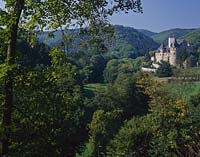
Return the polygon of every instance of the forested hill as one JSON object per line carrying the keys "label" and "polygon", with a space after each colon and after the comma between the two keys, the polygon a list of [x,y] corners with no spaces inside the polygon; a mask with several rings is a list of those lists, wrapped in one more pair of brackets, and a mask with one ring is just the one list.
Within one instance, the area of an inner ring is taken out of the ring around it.
{"label": "forested hill", "polygon": [[177,29],[172,29],[161,32],[156,34],[152,36],[151,36],[154,41],[158,43],[166,42],[168,38],[171,34],[174,34],[176,38],[180,38],[182,37],[188,33],[192,32],[192,31],[196,29],[185,29],[175,28]]}
{"label": "forested hill", "polygon": [[[114,25],[115,34],[112,44],[108,44],[108,51],[109,55],[113,55],[120,58],[127,57],[136,58],[134,57],[145,55],[145,53],[158,47],[158,44],[152,39],[143,33],[142,32],[130,27],[126,27],[117,25],[115,27]],[[45,34],[39,35],[39,41],[47,43],[50,47],[56,46],[60,44],[62,39],[61,31],[56,31],[54,34],[54,38],[48,38],[48,32],[43,33]],[[73,44],[73,46],[71,46],[72,49],[76,48],[79,49],[79,45],[80,41],[78,37]],[[70,29],[69,34],[77,33],[78,30],[71,30]]]}
{"label": "forested hill", "polygon": [[[199,47],[199,45],[200,29],[182,29],[180,28],[172,29],[158,33],[152,32],[148,30],[140,29],[135,29],[131,27],[125,27],[120,25],[116,25],[114,26],[115,34],[113,38],[113,42],[106,44],[108,49],[108,51],[107,55],[110,56],[117,58],[124,58],[126,57],[131,58],[135,58],[139,56],[144,56],[148,51],[157,49],[160,43],[165,42],[167,42],[168,37],[172,34],[174,34],[176,38],[183,38],[190,41],[192,44],[193,42],[194,47]],[[55,32],[54,33],[54,38],[48,38],[48,33],[50,32],[45,32],[41,35],[39,35],[39,40],[40,42],[44,42],[50,46],[53,47],[57,46],[61,43],[62,39],[62,35],[61,31],[57,31]],[[76,38],[71,45],[68,50],[70,52],[76,52],[81,49],[80,48],[79,46],[82,39],[80,35],[76,37]],[[68,34],[72,35],[77,34],[79,30],[75,29],[76,30],[70,30],[69,29]]]}
{"label": "forested hill", "polygon": [[144,29],[137,29],[138,31],[149,37],[151,37],[159,33],[154,32]]}
{"label": "forested hill", "polygon": [[191,46],[192,46],[193,50],[199,53],[200,53],[200,28],[196,29],[192,31],[184,36],[182,38],[190,42]]}
{"label": "forested hill", "polygon": [[200,41],[200,28],[199,28],[197,29],[196,29],[187,34],[183,36],[183,38],[191,42],[192,43],[197,42],[195,41]]}
{"label": "forested hill", "polygon": [[158,46],[158,44],[153,40],[149,37],[135,29],[130,27],[126,27],[117,25],[116,27],[115,25],[115,43],[110,49],[113,53],[128,57],[134,58],[138,56],[142,56],[146,54],[149,50],[153,50],[157,48]]}
{"label": "forested hill", "polygon": [[[38,38],[40,42],[43,42],[49,46],[52,47],[58,46],[61,42],[62,40],[62,32],[58,30],[59,31],[52,32],[54,33],[47,31],[42,34],[38,35]],[[71,29],[73,30],[68,30],[68,35],[70,34],[74,34],[78,33],[78,29]]]}

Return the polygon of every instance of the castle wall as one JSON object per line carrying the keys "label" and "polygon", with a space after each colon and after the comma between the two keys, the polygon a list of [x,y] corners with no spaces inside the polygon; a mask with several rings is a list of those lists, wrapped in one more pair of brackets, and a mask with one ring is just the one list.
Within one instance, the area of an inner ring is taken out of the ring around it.
{"label": "castle wall", "polygon": [[145,72],[156,72],[156,69],[150,68],[145,68],[143,66],[141,70]]}
{"label": "castle wall", "polygon": [[170,53],[155,53],[156,62],[159,63],[162,61],[169,62],[170,57]]}
{"label": "castle wall", "polygon": [[168,45],[166,48],[162,43],[161,45],[158,49],[154,56],[155,57],[154,61],[153,59],[151,60],[155,63],[160,63],[162,61],[168,62],[170,65],[177,66],[177,49],[181,46],[185,47],[187,52],[187,50],[189,46],[187,42],[185,41],[183,41],[178,47],[178,44],[174,36],[170,36],[168,40]]}
{"label": "castle wall", "polygon": [[170,48],[170,53],[169,64],[175,66],[176,66],[176,56],[177,58],[176,52],[176,48],[172,48],[171,50]]}

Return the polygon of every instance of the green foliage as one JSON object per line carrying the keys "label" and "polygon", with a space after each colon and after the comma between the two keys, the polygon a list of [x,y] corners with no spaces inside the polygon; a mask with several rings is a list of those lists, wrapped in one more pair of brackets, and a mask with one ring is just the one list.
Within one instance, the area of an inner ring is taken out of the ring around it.
{"label": "green foliage", "polygon": [[[153,100],[153,102],[151,106],[151,110],[153,118],[152,121],[154,121],[154,125],[152,127],[154,131],[153,132],[153,137],[151,143],[151,147],[149,151],[150,156],[185,156],[186,154],[190,154],[190,156],[196,155],[195,154],[195,150],[192,148],[190,151],[190,147],[194,147],[193,146],[194,143],[198,144],[198,140],[195,140],[196,132],[198,135],[198,125],[195,121],[199,119],[192,117],[196,114],[192,108],[192,107],[188,106],[188,104],[180,99],[173,100],[166,96],[163,96],[164,93],[159,96]],[[198,108],[195,109],[198,110]],[[190,131],[193,130],[193,132]]]}
{"label": "green foliage", "polygon": [[168,77],[172,76],[173,72],[172,71],[172,67],[169,63],[165,62],[162,62],[156,72],[156,75],[160,77]]}
{"label": "green foliage", "polygon": [[17,48],[17,59],[16,59],[18,63],[24,67],[29,67],[33,68],[39,65],[42,66],[50,65],[50,58],[49,53],[50,49],[46,45],[41,43],[37,43],[33,46],[31,47],[27,42],[23,41],[22,41],[18,43]]}
{"label": "green foliage", "polygon": [[98,154],[103,153],[105,154],[105,148],[108,143],[113,136],[119,128],[120,127],[122,122],[121,119],[122,112],[119,110],[114,110],[111,112],[106,112],[102,110],[97,110],[93,115],[92,121],[91,122],[89,126],[90,130],[89,134],[90,134],[89,142],[95,146],[95,151],[93,155],[96,156],[98,156]]}
{"label": "green foliage", "polygon": [[169,36],[173,34],[174,34],[176,38],[180,38],[187,34],[188,33],[192,32],[194,29],[173,29],[165,31],[164,31],[156,34],[152,36],[151,36],[153,40],[157,42],[158,43],[167,42]]}
{"label": "green foliage", "polygon": [[138,29],[138,31],[149,37],[150,37],[157,34],[157,33],[147,30],[143,29]]}
{"label": "green foliage", "polygon": [[181,69],[174,69],[173,74],[175,77],[196,77],[200,75],[200,68],[198,67],[191,67],[193,68]]}
{"label": "green foliage", "polygon": [[83,151],[84,152],[79,153],[81,154],[77,153],[76,156],[77,157],[92,157],[94,153],[94,147],[93,143],[87,143],[83,148],[82,152]]}
{"label": "green foliage", "polygon": [[199,41],[200,29],[196,29],[190,32],[184,36],[182,37],[185,39],[189,41],[190,43],[190,45],[191,43],[193,47],[193,43],[195,45],[199,43]]}
{"label": "green foliage", "polygon": [[12,143],[10,151],[11,155],[16,156],[65,156],[71,156],[75,154],[76,148],[80,143],[83,138],[84,126],[83,115],[84,117],[83,101],[81,88],[76,79],[77,75],[77,69],[72,65],[62,61],[64,60],[63,55],[65,53],[56,49],[51,50],[52,62],[53,65],[41,71],[37,71],[21,72],[16,78],[15,86],[14,90],[15,94],[15,110],[13,114],[13,120],[16,129],[12,134]]}
{"label": "green foliage", "polygon": [[[97,156],[101,154],[106,154],[106,148],[112,139],[118,131],[123,124],[125,120],[129,120],[135,115],[143,115],[147,113],[148,107],[147,103],[149,99],[136,85],[136,80],[139,79],[139,76],[134,76],[131,74],[125,74],[119,76],[113,85],[102,86],[92,84],[85,87],[89,88],[94,91],[94,97],[91,102],[87,105],[88,114],[94,113],[92,117],[91,116],[91,121],[89,127],[90,129],[89,134],[90,132],[89,145],[94,146],[94,150],[92,156]],[[85,147],[81,152],[88,152],[89,147]]]}
{"label": "green foliage", "polygon": [[184,46],[180,47],[179,48],[177,51],[177,60],[176,60],[178,65],[181,67],[183,67],[183,64],[186,59],[189,55],[187,52],[187,47],[182,47]]}
{"label": "green foliage", "polygon": [[103,90],[96,94],[92,103],[90,104],[94,107],[99,109],[103,109],[105,111],[111,111],[116,109],[121,110],[122,110],[124,115],[124,119],[128,119],[132,117],[134,115],[141,115],[145,114],[148,110],[148,100],[149,100],[147,95],[145,95],[141,89],[137,87],[136,83],[139,78],[140,80],[140,77],[135,74],[125,74],[119,76],[113,85],[108,85],[107,88]]}
{"label": "green foliage", "polygon": [[200,94],[199,96],[200,90],[198,94],[195,93],[195,95],[192,95],[190,99],[191,104],[195,106],[196,107],[200,105]]}
{"label": "green foliage", "polygon": [[105,68],[106,64],[106,60],[105,59],[102,55],[98,54],[88,54],[83,52],[79,52],[70,56],[71,55],[67,55],[67,57],[68,61],[76,65],[79,69],[80,70],[81,78],[80,78],[84,84],[87,83],[98,83],[103,82],[103,72]]}
{"label": "green foliage", "polygon": [[[56,48],[51,51],[51,66],[40,68],[37,67],[33,69],[21,66],[12,69],[5,73],[5,97],[0,104],[4,104],[2,126],[3,134],[1,138],[2,142],[3,150],[2,156],[74,156],[76,150],[84,138],[85,125],[83,118],[84,113],[81,87],[78,83],[77,78],[78,72],[75,66],[66,62],[65,53]],[[89,41],[98,52],[105,48],[102,39],[99,34],[103,34],[107,30],[108,18],[115,13],[121,11],[127,12],[132,9],[135,12],[142,12],[141,4],[141,0],[131,1],[127,4],[127,0],[111,1],[104,0],[102,1],[97,0],[93,1],[88,0],[84,1],[72,1],[59,0],[55,1],[49,0],[15,0],[17,1],[4,0],[6,8],[0,10],[0,25],[4,27],[5,34],[2,47],[7,46],[7,58],[1,62],[6,61],[9,68],[14,66],[18,56],[24,64],[26,59],[29,54],[16,55],[16,46],[19,38],[19,34],[18,30],[23,32],[32,48],[36,43],[35,36],[36,31],[42,31],[46,29],[54,30],[59,29],[62,31],[64,52],[66,48],[65,42],[71,42],[71,38],[66,39],[64,30],[73,27],[83,27],[87,25],[90,32],[94,35]],[[40,60],[43,55],[38,51]],[[39,62],[33,62],[34,68]]]}
{"label": "green foliage", "polygon": [[4,30],[0,28],[0,63],[2,63],[4,58],[5,58],[6,45],[6,41],[5,37],[6,39],[5,31]]}
{"label": "green foliage", "polygon": [[[75,36],[73,41],[70,45],[69,43],[69,48],[67,52],[69,52],[73,53],[83,49],[82,48],[82,47],[85,43],[87,47],[88,48],[84,50],[88,53],[108,52],[105,55],[112,58],[114,57],[121,58],[127,58],[129,57],[134,58],[145,55],[146,51],[153,50],[159,46],[156,42],[155,42],[149,37],[140,32],[133,28],[120,26],[116,25],[117,26],[113,26],[113,30],[110,30],[110,33],[113,34],[113,31],[114,31],[114,37],[109,37],[113,35],[109,34],[109,29],[107,26],[103,32],[107,32],[107,33],[103,34],[104,37],[108,32],[108,37],[107,38],[103,37],[103,41],[99,42],[95,41],[92,42],[99,43],[104,43],[107,49],[106,51],[101,51],[104,50],[99,47],[98,49],[97,45],[95,49],[95,45],[90,42],[90,44],[86,44],[86,41],[88,41],[88,34],[81,34],[79,33],[79,29],[75,30],[71,30],[66,32],[67,36],[71,35]],[[40,42],[44,42],[48,44],[50,46],[58,46],[60,42],[62,39],[62,35],[61,31],[56,31],[54,34],[54,38],[46,39],[48,36],[48,32],[45,32],[45,33],[38,36]],[[92,47],[93,44],[93,49]]]}
{"label": "green foliage", "polygon": [[119,75],[126,74],[130,74],[139,70],[142,65],[143,61],[143,58],[138,58],[134,60],[132,59],[125,58],[123,59],[113,59],[108,62],[104,71],[104,78],[105,82],[113,83]]}
{"label": "green foliage", "polygon": [[129,121],[124,124],[124,125],[115,136],[108,146],[107,147],[107,156],[113,157],[116,156],[120,157],[129,156],[147,156],[147,149],[149,148],[149,144],[151,137],[152,131],[150,127],[151,121],[147,119],[149,118],[147,117],[141,117],[143,118],[134,117]]}
{"label": "green foliage", "polygon": [[200,29],[197,29],[189,33],[182,37],[182,38],[187,40],[188,41],[189,41],[191,49],[192,56],[193,54],[198,60],[199,62],[200,56],[199,50],[200,46]]}
{"label": "green foliage", "polygon": [[108,156],[150,156],[154,157],[159,156],[196,156],[199,152],[199,116],[197,116],[199,111],[199,106],[195,107],[188,104],[184,101],[180,99],[173,99],[167,96],[166,91],[161,91],[160,84],[151,82],[150,79],[151,84],[147,83],[147,78],[142,78],[140,85],[141,87],[144,86],[146,90],[145,93],[149,93],[151,98],[150,107],[150,113],[146,116],[134,118],[126,123],[119,131],[115,136],[111,142],[107,147],[107,152]]}
{"label": "green foliage", "polygon": [[[12,113],[12,124],[0,128],[1,141],[7,137],[10,142],[9,151],[9,156],[29,157],[34,156],[67,156],[71,157],[76,155],[85,157],[100,156],[106,155],[111,156],[194,156],[200,153],[200,138],[199,131],[200,125],[199,110],[199,96],[193,93],[189,103],[184,101],[179,96],[171,98],[160,84],[153,82],[147,75],[135,72],[139,70],[145,60],[149,60],[149,55],[135,59],[115,59],[107,61],[114,56],[99,55],[98,53],[107,51],[105,47],[107,43],[101,37],[109,27],[107,19],[112,14],[121,10],[126,12],[130,10],[141,12],[141,0],[127,2],[126,0],[112,1],[105,0],[101,1],[65,1],[61,0],[55,1],[49,0],[39,1],[26,0],[23,5],[23,0],[12,1],[6,0],[7,11],[0,11],[0,24],[3,20],[6,29],[0,30],[3,35],[0,39],[0,61],[1,65],[0,80],[0,104],[5,103],[4,84],[8,71],[12,76],[11,80],[13,93]],[[132,29],[116,26],[119,32],[116,36],[116,46],[112,52],[116,58],[127,56],[133,58],[139,55],[143,55],[154,47],[155,43],[147,37]],[[64,51],[58,48],[52,48],[49,56],[45,45],[36,43],[33,30],[43,30],[44,28],[56,30],[60,27],[63,38],[61,45]],[[18,3],[22,4],[22,15],[20,19],[20,31],[24,31],[25,37],[18,39],[17,55],[10,56],[18,64],[5,64],[6,59],[5,52],[11,32],[16,30],[12,29],[20,15],[14,13],[20,10]],[[65,36],[68,28],[77,26],[84,27],[85,23],[90,26],[79,31],[88,31],[91,35],[78,53],[66,54],[69,45],[73,40],[73,35]],[[105,80],[112,83],[104,85],[100,84],[90,84],[83,87],[81,83],[92,82],[101,82],[106,62],[108,62],[104,72]],[[170,67],[166,64],[162,72],[169,72]],[[87,95],[86,91],[92,91],[92,96]],[[0,114],[5,109],[1,105]],[[29,43],[25,43],[24,39],[28,39]],[[4,124],[1,117],[0,124]],[[123,50],[124,54],[120,54]]]}
{"label": "green foliage", "polygon": [[106,62],[103,56],[99,55],[93,55],[90,59],[90,63],[91,69],[92,71],[90,76],[88,80],[90,82],[96,83],[99,82],[103,82],[103,72],[105,68],[106,64]]}
{"label": "green foliage", "polygon": [[144,56],[149,50],[153,50],[158,47],[158,44],[155,42],[149,37],[132,28],[128,27],[118,26],[118,25],[114,27],[115,29],[115,39],[113,42],[113,44],[110,49],[110,53],[117,57],[118,58],[136,58],[139,56]]}
{"label": "green foliage", "polygon": [[91,98],[96,94],[104,92],[107,88],[107,84],[97,83],[95,84],[88,84],[84,85],[84,92],[86,96],[87,97]]}
{"label": "green foliage", "polygon": [[167,91],[165,92],[172,98],[180,98],[186,101],[190,100],[192,96],[200,93],[200,82],[173,82],[165,84],[164,85],[162,88],[163,91]]}

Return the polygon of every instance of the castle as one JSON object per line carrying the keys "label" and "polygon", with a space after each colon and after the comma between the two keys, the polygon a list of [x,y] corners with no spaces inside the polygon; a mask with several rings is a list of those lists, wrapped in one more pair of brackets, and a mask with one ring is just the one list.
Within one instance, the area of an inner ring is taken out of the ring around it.
{"label": "castle", "polygon": [[160,63],[162,61],[168,62],[170,65],[177,66],[177,59],[178,49],[182,47],[186,47],[185,48],[189,47],[189,43],[187,41],[183,40],[178,43],[174,35],[171,35],[168,39],[168,45],[166,46],[163,44],[162,43],[160,47],[159,47],[155,53],[155,54],[151,59],[155,65],[155,63]]}

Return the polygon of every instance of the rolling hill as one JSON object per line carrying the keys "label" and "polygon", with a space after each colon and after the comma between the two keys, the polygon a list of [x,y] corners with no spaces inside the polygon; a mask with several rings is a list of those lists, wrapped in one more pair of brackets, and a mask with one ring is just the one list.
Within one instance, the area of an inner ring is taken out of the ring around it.
{"label": "rolling hill", "polygon": [[[126,27],[118,25],[116,25],[115,27],[114,25],[115,34],[112,40],[112,44],[106,44],[108,48],[108,55],[116,56],[118,58],[128,57],[135,58],[138,56],[142,56],[146,54],[149,50],[153,50],[159,46],[155,41],[143,33],[142,32],[130,27]],[[60,31],[55,31],[54,36],[56,37],[48,39],[48,33],[50,32],[46,32],[38,37],[40,42],[44,42],[50,46],[58,46],[61,41],[62,37]],[[80,48],[79,46],[81,37],[77,37],[75,41],[71,47],[74,50],[79,50]],[[73,34],[78,32],[78,30],[70,30],[68,34],[72,33]]]}
{"label": "rolling hill", "polygon": [[119,56],[126,57],[136,58],[138,56],[142,56],[146,54],[149,50],[153,50],[157,48],[158,46],[158,44],[149,37],[147,36],[135,29],[130,27],[126,27],[117,25],[116,27],[115,25],[115,39],[114,43],[110,48],[111,53],[118,54]]}
{"label": "rolling hill", "polygon": [[175,28],[177,29],[172,29],[158,33],[152,36],[151,36],[153,40],[157,42],[158,43],[166,42],[168,38],[171,34],[174,34],[176,38],[180,38],[189,33],[195,30],[196,29],[185,29]]}
{"label": "rolling hill", "polygon": [[155,35],[159,33],[154,32],[144,29],[136,29],[141,33],[142,33],[147,36],[150,37],[154,36]]}
{"label": "rolling hill", "polygon": [[191,43],[195,43],[196,41],[200,41],[200,28],[196,29],[192,31],[189,33],[188,33],[182,37],[182,38],[187,40],[191,42]]}
{"label": "rolling hill", "polygon": [[195,30],[194,30],[191,32],[182,37],[184,39],[188,41],[190,42],[188,43],[190,43],[192,48],[193,48],[194,51],[199,51],[200,53],[200,28],[199,28]]}

